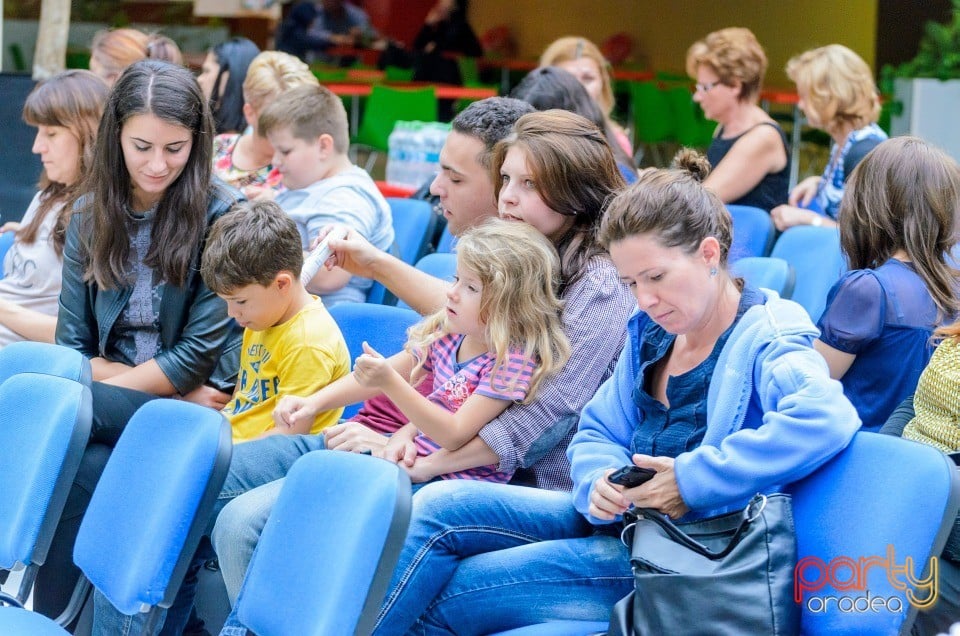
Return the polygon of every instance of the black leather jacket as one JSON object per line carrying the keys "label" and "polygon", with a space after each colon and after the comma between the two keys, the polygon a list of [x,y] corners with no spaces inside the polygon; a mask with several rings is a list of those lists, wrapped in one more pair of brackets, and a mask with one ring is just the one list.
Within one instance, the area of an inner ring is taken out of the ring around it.
{"label": "black leather jacket", "polygon": [[[187,281],[183,286],[163,285],[159,316],[161,351],[154,359],[179,393],[184,394],[205,383],[227,392],[232,392],[238,370],[242,331],[227,314],[226,304],[203,283],[199,268],[202,244],[197,249]],[[79,210],[84,204],[80,201],[68,227],[63,254],[63,280],[56,331],[56,342],[79,351],[87,357],[104,357],[112,337],[113,326],[130,299],[132,287],[100,289],[94,281],[84,282],[83,275],[88,256],[86,241],[80,237],[89,232],[89,215]],[[241,193],[216,180],[211,187],[207,211],[208,227],[242,197]]]}

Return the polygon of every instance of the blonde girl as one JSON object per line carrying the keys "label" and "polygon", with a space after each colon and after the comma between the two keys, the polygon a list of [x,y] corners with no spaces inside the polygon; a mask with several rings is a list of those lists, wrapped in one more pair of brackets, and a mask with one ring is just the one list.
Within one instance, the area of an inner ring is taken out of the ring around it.
{"label": "blonde girl", "polygon": [[[463,234],[458,245],[456,274],[444,307],[411,329],[405,350],[387,359],[364,343],[365,353],[357,358],[353,372],[307,398],[285,397],[274,412],[278,428],[288,428],[290,433],[305,431],[318,412],[385,393],[397,406],[410,423],[400,428],[378,454],[416,469],[416,455],[427,455],[439,449],[456,450],[474,438],[482,427],[515,402],[526,403],[533,399],[543,380],[563,366],[569,356],[569,345],[560,322],[561,303],[556,295],[560,267],[556,251],[544,236],[528,224],[492,220]],[[512,476],[489,466],[445,473],[443,478],[466,478],[505,482]],[[426,398],[414,388],[427,372],[433,376],[432,392]],[[417,482],[437,476],[414,473]]]}

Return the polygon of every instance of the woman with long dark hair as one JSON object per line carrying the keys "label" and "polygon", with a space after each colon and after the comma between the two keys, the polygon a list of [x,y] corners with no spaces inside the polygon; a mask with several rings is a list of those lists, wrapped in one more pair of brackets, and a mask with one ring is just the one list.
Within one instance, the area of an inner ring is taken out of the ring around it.
{"label": "woman with long dark hair", "polygon": [[64,248],[63,282],[56,333],[56,343],[78,350],[90,359],[93,375],[93,432],[46,562],[37,579],[33,606],[46,615],[57,615],[67,602],[78,574],[71,560],[72,545],[93,489],[111,451],[133,412],[149,399],[178,396],[220,409],[228,398],[238,369],[239,332],[232,329],[225,303],[203,284],[198,263],[209,226],[242,197],[212,178],[212,120],[207,102],[192,74],[185,68],[146,59],[127,68],[114,85],[101,120],[93,160],[98,169],[89,173],[69,225]]}

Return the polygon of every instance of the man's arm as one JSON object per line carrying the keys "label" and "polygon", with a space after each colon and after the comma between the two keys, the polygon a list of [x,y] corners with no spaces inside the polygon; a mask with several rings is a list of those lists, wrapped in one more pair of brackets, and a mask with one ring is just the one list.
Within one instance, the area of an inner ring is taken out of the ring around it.
{"label": "man's arm", "polygon": [[[373,279],[379,282],[398,298],[422,315],[432,313],[441,307],[445,302],[448,283],[423,272],[393,256],[375,247],[352,228],[344,239],[331,240],[329,244],[333,255],[327,262],[328,268],[338,266],[355,275]],[[321,238],[326,235],[325,231],[320,233]]]}

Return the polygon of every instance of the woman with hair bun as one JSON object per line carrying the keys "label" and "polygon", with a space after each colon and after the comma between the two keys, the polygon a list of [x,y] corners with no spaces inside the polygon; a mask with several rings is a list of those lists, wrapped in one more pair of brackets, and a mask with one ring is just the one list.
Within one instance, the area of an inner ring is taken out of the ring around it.
{"label": "woman with hair bun", "polygon": [[[856,413],[812,344],[818,333],[801,306],[745,284],[727,271],[727,259],[732,237],[732,221],[720,199],[700,182],[709,170],[703,158],[689,151],[681,156],[679,169],[641,171],[638,182],[615,195],[600,222],[598,237],[640,307],[628,324],[628,339],[612,375],[582,411],[578,430],[567,450],[572,466],[573,504],[568,493],[482,483],[429,484],[416,495],[411,525],[375,635],[407,634],[411,627],[429,634],[491,633],[557,619],[608,620],[611,606],[635,587],[628,548],[621,543],[616,523],[630,506],[653,508],[672,517],[697,518],[742,508],[756,492],[771,492],[812,472],[846,446],[860,425]],[[606,481],[615,470],[630,464],[657,471],[650,481],[630,489]]]}

